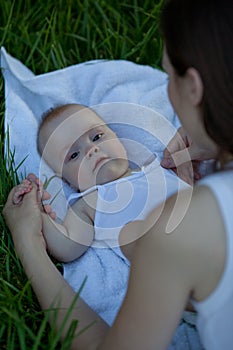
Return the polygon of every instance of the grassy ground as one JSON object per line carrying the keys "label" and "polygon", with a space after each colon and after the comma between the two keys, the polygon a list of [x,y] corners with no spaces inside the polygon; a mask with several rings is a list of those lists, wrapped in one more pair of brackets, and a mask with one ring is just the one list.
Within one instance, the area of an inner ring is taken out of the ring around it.
{"label": "grassy ground", "polygon": [[[4,46],[9,53],[20,60],[36,74],[47,72],[92,59],[126,59],[141,64],[148,64],[155,67],[160,67],[162,45],[158,30],[158,17],[161,6],[162,0],[127,0],[123,1],[107,0],[96,1],[92,0],[36,0],[0,0],[0,46]],[[15,254],[11,239],[0,214],[0,230],[1,234],[0,247],[0,350],[37,349],[69,349],[70,334],[63,346],[58,345],[58,341],[48,324],[46,315],[42,314],[36,299]],[[1,127],[0,140],[1,155],[0,160],[0,204],[1,212],[10,189],[18,180],[10,161],[8,165],[9,171],[6,171],[6,165],[3,158],[4,150],[3,144],[4,136],[3,132],[4,104],[4,83],[1,75],[0,80],[0,123]]]}

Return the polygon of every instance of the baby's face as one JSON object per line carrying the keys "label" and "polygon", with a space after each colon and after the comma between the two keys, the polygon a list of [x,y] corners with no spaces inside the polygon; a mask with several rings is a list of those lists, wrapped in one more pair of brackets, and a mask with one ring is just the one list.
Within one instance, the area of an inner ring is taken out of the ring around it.
{"label": "baby's face", "polygon": [[84,109],[66,118],[63,118],[59,124],[51,120],[45,128],[49,128],[49,137],[43,152],[42,156],[55,172],[60,175],[74,188],[83,191],[94,185],[106,183],[117,179],[125,175],[128,170],[128,162],[126,152],[123,146],[112,130],[92,111],[88,109]]}

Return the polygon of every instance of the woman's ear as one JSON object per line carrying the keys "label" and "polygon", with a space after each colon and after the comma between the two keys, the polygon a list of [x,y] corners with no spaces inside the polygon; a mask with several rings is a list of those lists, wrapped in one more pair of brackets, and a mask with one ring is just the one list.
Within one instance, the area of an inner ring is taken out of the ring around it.
{"label": "woman's ear", "polygon": [[203,96],[203,89],[204,91],[203,83],[201,77],[199,73],[195,68],[191,67],[189,68],[188,68],[185,75],[186,75],[186,77],[188,85],[189,95],[191,103],[195,106],[197,106],[201,103]]}

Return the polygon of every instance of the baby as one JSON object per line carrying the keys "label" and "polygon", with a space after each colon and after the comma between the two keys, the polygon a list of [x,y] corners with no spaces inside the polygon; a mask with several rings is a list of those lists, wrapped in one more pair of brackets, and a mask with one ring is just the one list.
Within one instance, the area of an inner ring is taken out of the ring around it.
{"label": "baby", "polygon": [[[38,149],[42,157],[58,176],[67,182],[76,191],[72,198],[76,200],[68,209],[62,225],[51,219],[55,217],[50,207],[46,207],[47,214],[42,210],[43,224],[43,231],[50,253],[59,261],[68,262],[78,258],[95,242],[103,242],[117,250],[117,254],[122,254],[118,246],[120,240],[119,236],[122,226],[131,221],[144,219],[154,207],[164,201],[166,197],[177,191],[181,183],[182,188],[187,186],[172,173],[161,168],[158,162],[153,161],[142,169],[134,170],[130,169],[126,151],[116,134],[112,131],[95,111],[82,105],[74,104],[68,104],[49,111],[44,117],[38,131]],[[14,203],[19,203],[23,195],[31,189],[30,180],[24,180],[14,193]],[[126,243],[132,243],[135,238],[131,237]],[[122,237],[122,242],[126,240]]]}

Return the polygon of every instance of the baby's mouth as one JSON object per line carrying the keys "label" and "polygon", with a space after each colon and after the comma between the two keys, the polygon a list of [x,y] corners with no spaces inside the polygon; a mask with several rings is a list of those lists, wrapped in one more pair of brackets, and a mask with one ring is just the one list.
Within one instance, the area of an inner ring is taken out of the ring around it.
{"label": "baby's mouth", "polygon": [[93,172],[104,163],[108,160],[110,159],[107,157],[102,157],[98,159],[97,160],[94,167]]}

